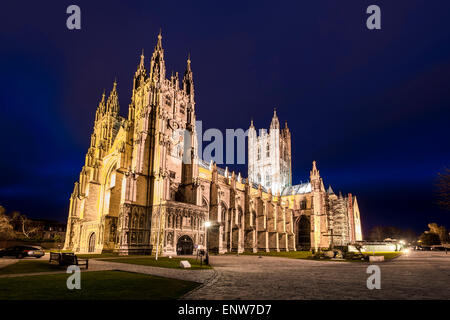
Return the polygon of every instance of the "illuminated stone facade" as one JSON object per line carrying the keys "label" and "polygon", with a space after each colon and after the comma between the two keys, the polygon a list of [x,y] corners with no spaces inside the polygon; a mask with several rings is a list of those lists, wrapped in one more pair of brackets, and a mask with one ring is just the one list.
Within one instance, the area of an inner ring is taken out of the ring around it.
{"label": "illuminated stone facade", "polygon": [[[355,196],[342,197],[326,191],[314,161],[309,183],[291,186],[291,158],[290,133],[287,125],[281,130],[275,112],[269,132],[262,132],[258,138],[252,123],[249,133],[249,179],[244,179],[218,167],[213,163],[207,164],[198,157],[193,76],[189,57],[183,78],[179,79],[178,72],[167,79],[161,35],[160,34],[147,71],[143,53],[133,80],[133,90],[127,118],[121,117],[116,82],[107,98],[103,95],[97,109],[91,141],[79,179],[75,184],[70,200],[65,249],[77,252],[116,252],[123,254],[158,252],[165,255],[193,253],[207,244],[210,250],[217,253],[252,251],[288,251],[300,248],[326,248],[333,244],[346,244],[362,238],[359,213]],[[212,225],[206,233],[204,221],[210,221]],[[261,153],[258,161],[258,147]]]}

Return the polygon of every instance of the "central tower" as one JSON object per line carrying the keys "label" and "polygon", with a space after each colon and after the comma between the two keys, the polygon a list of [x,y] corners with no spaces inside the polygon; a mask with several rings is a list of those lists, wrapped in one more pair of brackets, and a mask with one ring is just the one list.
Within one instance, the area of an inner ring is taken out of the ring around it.
{"label": "central tower", "polygon": [[280,124],[275,109],[268,133],[266,129],[259,129],[259,137],[252,121],[249,129],[248,138],[248,176],[251,182],[261,184],[264,188],[271,190],[273,194],[281,193],[284,188],[292,185],[291,162],[291,135],[286,121],[284,128],[280,130]]}

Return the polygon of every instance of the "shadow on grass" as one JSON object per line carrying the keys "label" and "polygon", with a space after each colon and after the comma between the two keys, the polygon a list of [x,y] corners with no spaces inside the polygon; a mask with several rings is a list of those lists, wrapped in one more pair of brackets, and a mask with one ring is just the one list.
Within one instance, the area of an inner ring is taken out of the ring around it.
{"label": "shadow on grass", "polygon": [[66,283],[69,276],[68,274],[61,274],[30,276],[0,279],[0,300],[170,300],[178,298],[200,285],[199,283],[141,274],[118,271],[97,271],[93,272],[85,272],[81,273],[81,289],[68,290]]}
{"label": "shadow on grass", "polygon": [[25,260],[20,260],[16,263],[0,268],[0,275],[14,274],[33,273],[45,272],[49,272],[66,271],[67,267],[60,266],[56,264],[50,264],[47,259],[43,260],[33,260],[23,259]]}

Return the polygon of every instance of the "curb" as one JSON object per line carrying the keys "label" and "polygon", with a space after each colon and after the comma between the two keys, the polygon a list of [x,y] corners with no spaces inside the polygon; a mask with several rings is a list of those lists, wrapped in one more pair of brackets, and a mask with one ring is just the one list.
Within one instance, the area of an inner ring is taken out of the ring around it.
{"label": "curb", "polygon": [[188,295],[190,295],[203,288],[207,286],[210,286],[217,282],[220,276],[219,272],[215,269],[213,267],[213,273],[211,277],[209,278],[203,283],[201,285],[190,291],[178,298],[178,300],[184,300],[190,296]]}

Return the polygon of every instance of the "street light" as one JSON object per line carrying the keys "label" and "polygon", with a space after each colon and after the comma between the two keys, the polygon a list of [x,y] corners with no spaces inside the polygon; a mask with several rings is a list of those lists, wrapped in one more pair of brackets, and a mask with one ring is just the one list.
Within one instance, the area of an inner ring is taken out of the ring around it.
{"label": "street light", "polygon": [[211,223],[210,221],[206,221],[204,225],[206,230],[206,246],[205,244],[206,252],[205,262],[208,266],[209,265],[209,261],[208,244],[208,229],[211,225]]}

